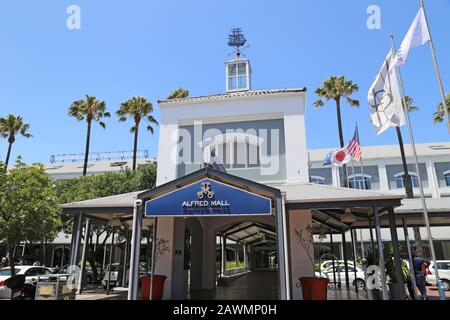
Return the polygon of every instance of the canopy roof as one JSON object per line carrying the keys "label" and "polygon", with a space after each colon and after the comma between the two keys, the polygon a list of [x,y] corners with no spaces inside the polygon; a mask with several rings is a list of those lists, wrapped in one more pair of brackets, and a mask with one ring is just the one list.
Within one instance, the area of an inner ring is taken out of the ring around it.
{"label": "canopy roof", "polygon": [[[168,193],[205,178],[208,178],[260,195],[273,199],[286,195],[286,206],[288,210],[312,210],[314,222],[325,226],[334,232],[341,232],[349,229],[352,225],[341,222],[341,218],[346,208],[350,208],[356,219],[354,226],[365,227],[369,225],[368,219],[373,215],[373,207],[376,206],[382,216],[388,209],[400,206],[403,196],[397,194],[365,190],[360,190],[308,183],[262,184],[207,167],[149,190],[135,192],[65,204],[61,206],[63,214],[77,214],[82,213],[91,218],[108,223],[113,224],[118,222],[130,224],[132,219],[134,203],[137,199],[142,199],[144,202]],[[412,203],[405,201],[405,213],[416,212],[417,208]],[[439,203],[441,207],[450,208],[450,203]],[[151,224],[151,219],[146,218],[143,223]],[[235,239],[245,235],[241,234]],[[396,211],[400,214],[404,211]],[[272,201],[273,206],[276,201]]]}

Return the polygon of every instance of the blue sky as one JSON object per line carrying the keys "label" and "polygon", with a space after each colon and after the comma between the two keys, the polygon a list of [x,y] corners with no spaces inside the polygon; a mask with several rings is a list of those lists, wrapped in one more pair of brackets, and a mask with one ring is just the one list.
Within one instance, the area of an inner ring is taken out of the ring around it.
{"label": "blue sky", "polygon": [[[171,90],[180,86],[188,88],[193,96],[218,93],[225,91],[224,64],[232,50],[227,46],[227,35],[232,27],[242,27],[251,46],[245,52],[253,65],[253,89],[307,86],[309,90],[306,115],[308,148],[336,147],[338,143],[335,106],[331,103],[316,111],[312,105],[315,98],[314,89],[330,75],[344,75],[358,84],[361,90],[354,96],[362,102],[359,110],[343,105],[343,120],[346,139],[351,138],[355,121],[359,123],[362,145],[394,144],[396,139],[394,130],[376,137],[370,124],[366,100],[367,92],[389,49],[389,35],[393,33],[399,45],[418,10],[418,0],[344,0],[340,1],[330,0],[253,0],[229,1],[215,0],[165,1],[131,0],[70,0],[10,1],[2,0],[0,4],[0,117],[10,113],[21,114],[30,125],[34,139],[18,138],[13,148],[13,157],[21,154],[26,162],[48,162],[51,154],[84,152],[85,125],[67,116],[67,109],[71,102],[89,93],[105,101],[111,112],[115,111],[121,102],[134,95],[142,95],[150,99],[155,107],[155,117],[160,118],[156,100],[166,97]],[[432,125],[432,115],[440,98],[428,45],[412,50],[407,64],[402,69],[407,94],[413,97],[421,110],[411,116],[417,142],[440,142],[450,140],[444,124]],[[426,4],[445,89],[450,93],[450,42],[448,37],[450,10],[450,0],[427,0]],[[97,126],[93,130],[91,151],[131,150],[133,137],[129,132],[130,123],[118,123],[114,116],[108,121],[106,131]],[[66,9],[73,3],[81,8],[81,30],[66,29]],[[381,7],[381,30],[369,30],[366,25],[368,6],[374,4]],[[146,132],[140,134],[140,149],[147,149],[156,156],[158,136],[157,130],[153,136]],[[0,158],[4,157],[8,143],[4,139],[0,143]]]}

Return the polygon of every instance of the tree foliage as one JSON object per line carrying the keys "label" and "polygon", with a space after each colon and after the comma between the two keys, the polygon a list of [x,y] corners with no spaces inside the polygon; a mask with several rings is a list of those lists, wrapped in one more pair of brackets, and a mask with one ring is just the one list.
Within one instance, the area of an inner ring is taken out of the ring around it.
{"label": "tree foliage", "polygon": [[128,168],[123,169],[118,172],[89,176],[85,176],[73,179],[55,180],[55,187],[59,204],[79,201],[137,191],[150,189],[154,187],[156,180],[156,162],[150,162],[150,163],[138,165],[137,170],[133,171]]}
{"label": "tree foliage", "polygon": [[0,136],[7,139],[9,144],[6,158],[5,162],[7,167],[8,165],[12,146],[15,141],[17,135],[20,135],[26,138],[30,138],[33,136],[29,132],[29,124],[25,124],[21,116],[16,116],[9,114],[4,118],[0,118]]}
{"label": "tree foliage", "polygon": [[167,98],[168,100],[173,99],[178,99],[185,98],[189,96],[189,90],[188,90],[184,88],[180,87],[172,91],[168,97]]}
{"label": "tree foliage", "polygon": [[19,157],[14,167],[6,172],[4,163],[0,165],[0,241],[4,242],[10,254],[10,258],[13,263],[12,251],[14,247],[25,241],[28,242],[46,242],[55,238],[60,228],[60,217],[56,194],[53,181],[45,171],[43,166],[39,164],[28,165],[22,162]]}
{"label": "tree foliage", "polygon": [[[100,175],[90,176],[83,176],[78,178],[72,179],[59,180],[55,181],[58,202],[61,204],[65,203],[115,195],[125,193],[150,189],[154,187],[156,180],[156,162],[152,162],[139,165],[135,171],[126,168],[117,173],[105,173]],[[93,271],[94,281],[98,281],[98,273],[96,263],[101,257],[106,244],[112,233],[112,227],[102,224],[92,224],[89,236],[89,249],[87,259]],[[72,232],[72,216],[63,216],[62,220],[65,232],[69,234]],[[115,228],[116,239],[120,242],[124,241],[126,233],[123,228]]]}
{"label": "tree foliage", "polygon": [[[445,115],[443,103],[442,102],[437,105],[437,112],[434,113],[433,118],[434,124],[441,123],[439,122],[444,122],[444,117]],[[447,109],[450,114],[450,94],[448,94],[446,95],[446,99]]]}

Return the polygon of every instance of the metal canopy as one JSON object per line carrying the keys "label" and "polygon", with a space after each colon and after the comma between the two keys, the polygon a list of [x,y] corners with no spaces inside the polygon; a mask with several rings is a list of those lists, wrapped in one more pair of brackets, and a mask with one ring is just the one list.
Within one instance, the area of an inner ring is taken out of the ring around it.
{"label": "metal canopy", "polygon": [[224,230],[221,234],[229,239],[238,243],[245,244],[249,244],[253,243],[258,240],[271,240],[275,241],[276,237],[276,228],[273,226],[260,223],[252,222],[245,222],[243,223],[238,223]]}

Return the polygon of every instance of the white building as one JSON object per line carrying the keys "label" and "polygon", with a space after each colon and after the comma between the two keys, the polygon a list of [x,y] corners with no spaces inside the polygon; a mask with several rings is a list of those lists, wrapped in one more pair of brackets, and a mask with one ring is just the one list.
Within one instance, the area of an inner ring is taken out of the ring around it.
{"label": "white building", "polygon": [[[167,276],[164,292],[164,299],[186,299],[197,291],[214,291],[218,285],[217,259],[224,265],[224,247],[217,253],[217,238],[230,239],[243,246],[245,264],[253,273],[269,268],[273,272],[266,279],[276,278],[276,288],[260,288],[260,291],[275,294],[281,299],[302,299],[298,278],[314,276],[314,247],[310,246],[312,235],[324,229],[338,235],[345,241],[345,233],[354,228],[367,228],[368,224],[388,226],[393,244],[397,242],[396,219],[395,208],[402,205],[403,192],[397,179],[401,173],[400,160],[393,147],[368,147],[363,152],[367,190],[358,190],[341,187],[339,169],[322,167],[321,161],[328,150],[313,150],[308,153],[305,126],[306,88],[255,90],[251,89],[251,69],[249,60],[237,58],[226,63],[226,93],[158,101],[161,112],[158,157],[157,187],[148,191],[78,202],[62,206],[63,212],[76,216],[71,261],[78,260],[83,218],[120,222],[133,227],[134,239],[140,239],[141,225],[157,227],[157,238],[163,240],[168,249],[156,259],[155,274]],[[450,153],[443,147],[436,147],[429,152],[427,147],[420,147],[421,166],[427,178],[426,191],[429,196],[445,196],[448,192],[448,186],[436,187],[441,179],[446,185]],[[131,264],[136,266],[140,256],[140,248],[135,240],[132,244]],[[137,283],[132,279],[131,298],[135,297]],[[217,170],[221,162],[226,171]],[[355,182],[358,178],[358,170],[355,166]],[[342,217],[353,218],[350,224]],[[388,155],[379,159],[379,154]]]}

